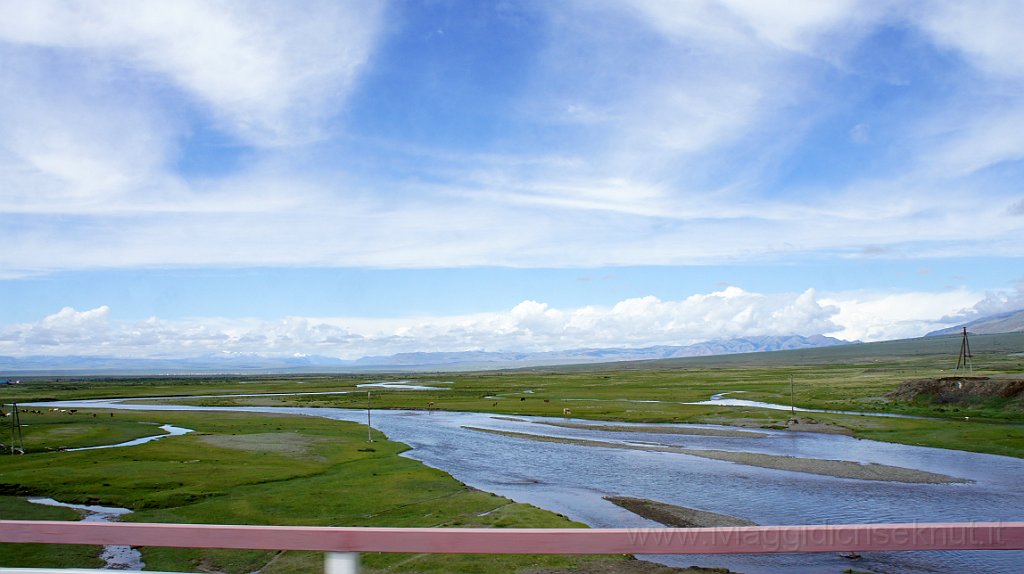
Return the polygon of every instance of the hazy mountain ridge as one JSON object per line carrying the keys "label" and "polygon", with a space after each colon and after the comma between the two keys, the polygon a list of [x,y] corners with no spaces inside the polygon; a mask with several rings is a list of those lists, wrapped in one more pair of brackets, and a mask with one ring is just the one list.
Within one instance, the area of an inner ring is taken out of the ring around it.
{"label": "hazy mountain ridge", "polygon": [[850,342],[821,335],[809,336],[790,335],[748,337],[699,343],[685,346],[662,345],[639,348],[601,348],[538,352],[464,351],[458,352],[415,352],[381,356],[367,356],[352,361],[323,356],[273,357],[251,354],[210,355],[187,358],[147,358],[129,359],[113,357],[68,356],[0,357],[0,371],[7,373],[130,373],[135,374],[178,373],[297,372],[321,372],[411,370],[460,370],[597,363],[676,358],[814,348],[846,344]]}
{"label": "hazy mountain ridge", "polygon": [[1024,309],[1021,309],[984,317],[956,326],[929,332],[925,336],[935,336],[959,333],[965,326],[970,333],[984,334],[990,334],[1020,332],[1024,332]]}

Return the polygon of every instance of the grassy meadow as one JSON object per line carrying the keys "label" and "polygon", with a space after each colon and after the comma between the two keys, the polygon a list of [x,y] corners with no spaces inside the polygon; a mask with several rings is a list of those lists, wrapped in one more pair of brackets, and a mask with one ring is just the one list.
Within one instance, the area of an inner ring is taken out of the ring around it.
{"label": "grassy meadow", "polygon": [[[367,388],[356,391],[356,384],[377,381],[410,380],[445,390],[427,391],[371,389],[373,408],[427,409],[561,417],[568,408],[573,418],[610,421],[704,423],[784,429],[791,413],[779,410],[680,404],[705,400],[715,393],[743,391],[733,397],[782,404],[812,409],[903,414],[925,417],[920,419],[888,418],[834,413],[800,414],[861,438],[1024,457],[1024,407],[1019,399],[992,397],[966,404],[935,404],[925,400],[911,402],[890,400],[885,395],[907,380],[951,376],[961,339],[951,336],[793,351],[625,363],[465,373],[411,373],[343,375],[254,375],[242,377],[220,377],[125,379],[49,379],[29,382],[16,389],[22,399],[203,395],[192,399],[176,398],[175,402],[208,406],[277,405],[365,409]],[[974,375],[1000,379],[1024,377],[1024,333],[973,336]],[[222,394],[308,393],[352,390],[351,394],[244,397],[214,397]]]}
{"label": "grassy meadow", "polygon": [[[425,391],[369,388],[373,409],[424,409],[567,417],[604,421],[710,423],[748,427],[786,428],[789,411],[681,403],[706,400],[715,393],[743,391],[736,398],[786,404],[807,408],[916,415],[928,418],[892,418],[833,413],[797,413],[823,426],[862,438],[1024,457],[1024,408],[1019,399],[985,398],[960,404],[937,404],[925,397],[913,402],[889,400],[885,395],[907,380],[950,376],[960,344],[956,336],[798,351],[613,364],[463,373],[271,375],[123,378],[43,376],[0,389],[0,402],[121,397],[176,397],[175,402],[212,406],[277,405],[365,409],[368,389],[354,386],[366,382],[407,380],[444,389]],[[63,501],[125,507],[135,510],[127,519],[148,522],[377,526],[582,527],[561,516],[466,487],[445,473],[399,455],[406,447],[374,432],[375,442],[367,443],[365,426],[311,417],[218,413],[83,411],[74,414],[43,412],[21,414],[27,455],[3,457],[0,467],[0,518],[74,520],[74,511],[27,504],[25,496],[47,496]],[[368,572],[554,572],[619,571],[638,562],[620,558],[449,556],[364,555]],[[265,573],[316,571],[322,559],[320,554],[146,548],[143,557],[150,569]],[[1024,378],[1024,333],[973,337],[975,375],[1001,379]],[[96,547],[52,547],[1,545],[0,566],[95,566]],[[196,431],[130,448],[64,452],[58,449],[116,443],[160,433],[156,426],[168,423]],[[305,393],[351,391],[347,394],[238,397],[217,397],[228,394]]]}
{"label": "grassy meadow", "polygon": [[[364,426],[309,417],[267,415],[117,412],[112,420],[107,413],[23,415],[27,435],[55,436],[53,431],[68,429],[67,419],[78,418],[80,427],[96,427],[84,444],[108,432],[119,440],[135,426],[149,434],[160,423],[194,429],[193,433],[126,448],[65,452],[38,450],[22,456],[4,456],[0,468],[0,519],[77,520],[77,511],[30,504],[24,498],[31,496],[51,497],[64,502],[124,507],[134,510],[125,520],[144,522],[342,526],[511,527],[584,527],[562,516],[467,487],[443,472],[398,455],[407,448],[374,432],[374,442],[368,443]],[[316,571],[322,567],[322,553],[155,548],[141,550],[148,569],[240,573],[259,571],[267,574]],[[571,570],[587,563],[623,562],[624,557],[496,556],[459,556],[367,554],[362,558],[368,572],[498,572]],[[100,565],[97,546],[0,545],[0,566],[94,567]]]}

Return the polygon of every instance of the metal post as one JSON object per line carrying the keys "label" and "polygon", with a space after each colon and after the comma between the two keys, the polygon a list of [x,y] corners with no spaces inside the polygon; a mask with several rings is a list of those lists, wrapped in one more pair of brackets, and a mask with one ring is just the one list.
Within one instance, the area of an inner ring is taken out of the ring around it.
{"label": "metal post", "polygon": [[344,553],[336,552],[330,552],[325,554],[325,574],[358,574],[360,563],[359,553],[355,552],[348,552]]}
{"label": "metal post", "polygon": [[371,392],[367,390],[367,428],[368,442],[373,442],[372,436],[371,417]]}
{"label": "metal post", "polygon": [[962,338],[960,352],[959,352],[957,365],[954,372],[955,374],[960,372],[962,367],[965,372],[973,372],[972,356],[969,345],[968,334],[966,327],[963,327],[962,334]]}
{"label": "metal post", "polygon": [[970,348],[967,330],[964,326],[963,334],[964,338],[965,354],[965,365],[969,372],[973,373],[973,367],[972,354]]}
{"label": "metal post", "polygon": [[24,451],[23,437],[17,403],[12,403],[11,422],[11,438],[10,453],[11,455],[20,454],[24,454],[25,450]]}
{"label": "metal post", "polygon": [[791,391],[791,416],[795,418],[795,399],[794,384],[794,380],[792,375],[790,375]]}

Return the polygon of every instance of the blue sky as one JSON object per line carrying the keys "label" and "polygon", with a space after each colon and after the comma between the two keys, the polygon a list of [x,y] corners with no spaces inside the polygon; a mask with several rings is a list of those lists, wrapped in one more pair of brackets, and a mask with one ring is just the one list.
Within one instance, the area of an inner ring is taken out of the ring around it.
{"label": "blue sky", "polygon": [[800,333],[868,340],[913,336],[983,314],[1023,307],[1024,141],[1024,8],[1018,2],[797,2],[627,0],[574,2],[93,2],[0,1],[0,346],[3,355],[66,354],[177,356],[225,352],[354,356],[414,350],[501,350],[686,343],[730,336]]}

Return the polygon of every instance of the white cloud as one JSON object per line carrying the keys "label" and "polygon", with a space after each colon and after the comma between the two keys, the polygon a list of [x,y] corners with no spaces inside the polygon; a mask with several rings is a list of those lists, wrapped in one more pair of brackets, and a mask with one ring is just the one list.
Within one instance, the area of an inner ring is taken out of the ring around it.
{"label": "white cloud", "polygon": [[48,316],[33,324],[17,326],[13,329],[0,330],[0,346],[22,345],[26,348],[42,349],[51,348],[73,348],[96,345],[101,348],[105,345],[110,334],[109,306],[102,306],[97,308],[80,312],[70,307],[64,307],[58,312]]}
{"label": "white cloud", "polygon": [[[381,26],[384,2],[304,2],[300,4],[217,2],[40,2],[0,2],[0,126],[0,215],[6,231],[0,262],[0,276],[11,277],[70,267],[110,267],[151,263],[220,264],[256,259],[210,243],[248,241],[231,231],[278,228],[270,214],[300,219],[302,209],[315,209],[318,198],[330,190],[293,176],[281,149],[262,150],[230,175],[202,179],[180,176],[176,163],[191,131],[226,130],[251,145],[270,146],[304,142],[326,134],[326,121],[342,107],[372,49]],[[202,231],[203,227],[227,229],[226,236]]]}
{"label": "white cloud", "polygon": [[[309,141],[338,126],[326,120],[343,108],[384,27],[381,2],[313,2],[302,4],[214,2],[42,1],[0,3],[0,125],[0,223],[5,224],[0,276],[11,277],[48,270],[163,265],[220,265],[424,267],[483,265],[532,266],[664,265],[806,257],[807,253],[850,255],[874,245],[883,256],[1020,255],[1024,249],[1013,205],[1020,190],[959,179],[1024,156],[1024,104],[1014,83],[1022,76],[1015,30],[1021,14],[1007,3],[968,9],[954,3],[924,4],[920,10],[883,3],[714,1],[687,3],[645,1],[544,4],[552,31],[508,118],[555,144],[536,150],[532,140],[508,141],[505,153],[432,149],[403,153],[407,173],[392,174],[393,149],[353,159],[303,147],[297,159],[277,145]],[[920,116],[890,118],[897,130],[912,132],[911,142],[886,140],[886,124],[867,117],[849,135],[864,147],[885,146],[902,159],[897,169],[802,189],[775,187],[776,172],[815,120],[834,114],[845,99],[832,96],[819,78],[823,70],[841,75],[859,41],[887,24],[917,26],[985,77],[946,78],[959,95]],[[198,180],[178,173],[174,164],[192,129],[209,130],[213,126],[263,148],[227,174]],[[1002,94],[996,109],[973,97],[975,84]],[[340,171],[363,160],[383,171],[360,178]]]}
{"label": "white cloud", "polygon": [[967,322],[984,317],[1006,312],[1024,309],[1024,281],[1020,281],[1014,289],[998,290],[986,292],[981,300],[968,307],[962,308],[942,318],[942,322],[954,324]]}
{"label": "white cloud", "polygon": [[80,50],[94,58],[134,68],[139,75],[154,74],[208,106],[226,127],[253,143],[273,145],[317,138],[321,120],[337,111],[370,53],[380,26],[383,9],[382,2],[332,1],[310,1],[295,3],[180,0],[168,3],[124,1],[56,1],[41,0],[0,4],[0,38],[9,42],[58,50]]}
{"label": "white cloud", "polygon": [[956,289],[942,292],[914,292],[892,293],[861,292],[836,294],[821,300],[821,304],[833,306],[839,309],[833,320],[843,328],[825,334],[848,340],[874,341],[923,336],[928,332],[950,326],[953,322],[948,320],[947,316],[975,305],[983,296],[965,289]]}
{"label": "white cloud", "polygon": [[980,3],[967,3],[950,0],[935,0],[921,3],[911,18],[919,23],[921,27],[940,43],[960,52],[974,64],[986,72],[1018,78],[1024,77],[1024,42],[1019,32],[1024,26],[1024,13],[1019,2],[1012,0],[996,0]]}
{"label": "white cloud", "polygon": [[800,294],[758,294],[731,287],[717,292],[694,295],[680,301],[663,301],[651,296],[624,300],[610,307],[589,306],[572,309],[555,309],[544,303],[528,300],[504,312],[456,316],[387,319],[290,317],[279,321],[207,318],[167,321],[154,318],[136,322],[112,320],[107,306],[85,311],[66,308],[37,322],[0,327],[0,355],[110,355],[131,357],[188,356],[225,352],[276,355],[312,354],[353,358],[361,356],[414,351],[457,351],[473,349],[535,351],[595,347],[635,347],[658,344],[688,344],[704,340],[760,335],[814,334],[836,329],[837,308],[819,303],[813,289]]}
{"label": "white cloud", "polygon": [[810,0],[771,2],[760,0],[723,0],[722,4],[738,17],[760,37],[778,46],[792,51],[811,52],[816,51],[816,44],[824,36],[839,27],[846,33],[860,22],[876,16],[878,7],[851,0],[824,2]]}
{"label": "white cloud", "polygon": [[918,156],[923,175],[939,179],[963,177],[999,164],[1024,160],[1024,140],[1021,136],[1024,116],[1024,43],[1019,32],[1024,23],[1024,10],[1019,2],[1000,0],[982,3],[966,3],[943,0],[934,0],[901,7],[899,11],[908,23],[918,28],[939,47],[963,62],[962,81],[949,83],[949,103],[934,114],[926,115],[918,120]]}
{"label": "white cloud", "polygon": [[846,292],[820,297],[813,288],[800,293],[763,294],[732,287],[667,302],[652,296],[626,299],[610,306],[588,306],[562,309],[529,299],[505,311],[467,315],[391,318],[327,317],[289,317],[279,320],[211,318],[130,321],[114,320],[107,305],[83,312],[67,307],[36,322],[0,326],[0,355],[107,355],[127,357],[184,357],[223,353],[253,353],[271,356],[318,355],[346,358],[420,351],[543,351],[589,348],[685,345],[702,341],[766,335],[824,334],[848,340],[870,341],[914,337],[979,316],[1024,306],[1020,291],[979,294],[963,288],[937,292]]}
{"label": "white cloud", "polygon": [[936,127],[941,132],[932,138],[935,142],[931,148],[932,155],[924,160],[928,173],[950,177],[962,177],[1004,162],[1020,161],[1024,158],[1024,97],[1016,101],[981,112],[973,111],[961,119],[940,121]]}
{"label": "white cloud", "polygon": [[5,65],[0,68],[0,82],[6,87],[0,93],[0,162],[0,212],[45,213],[109,211],[111,207],[132,202],[144,204],[155,188],[165,190],[175,187],[174,177],[163,173],[163,165],[174,147],[172,140],[177,129],[164,114],[152,111],[149,97],[108,90],[103,79],[84,71],[71,72],[63,79],[75,88],[47,79],[37,68],[38,58],[19,52],[5,54]]}

